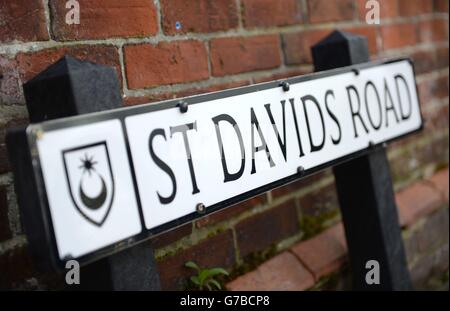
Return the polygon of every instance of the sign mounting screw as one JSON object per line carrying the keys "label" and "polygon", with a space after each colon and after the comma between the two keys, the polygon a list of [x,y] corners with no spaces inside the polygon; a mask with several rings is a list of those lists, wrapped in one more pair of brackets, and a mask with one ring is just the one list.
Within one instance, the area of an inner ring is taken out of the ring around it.
{"label": "sign mounting screw", "polygon": [[283,90],[284,91],[286,92],[290,90],[290,84],[288,82],[284,81],[280,83],[279,86],[281,86]]}
{"label": "sign mounting screw", "polygon": [[196,209],[199,214],[204,214],[206,210],[206,208],[204,204],[202,203],[200,203],[196,205]]}
{"label": "sign mounting screw", "polygon": [[353,71],[351,72],[354,72],[357,77],[360,73],[359,69],[355,68],[351,70]]}
{"label": "sign mounting screw", "polygon": [[301,176],[304,175],[305,170],[303,166],[299,166],[297,169],[297,173]]}
{"label": "sign mounting screw", "polygon": [[188,110],[188,103],[184,101],[180,101],[177,105],[177,107],[179,107],[181,113],[186,113]]}

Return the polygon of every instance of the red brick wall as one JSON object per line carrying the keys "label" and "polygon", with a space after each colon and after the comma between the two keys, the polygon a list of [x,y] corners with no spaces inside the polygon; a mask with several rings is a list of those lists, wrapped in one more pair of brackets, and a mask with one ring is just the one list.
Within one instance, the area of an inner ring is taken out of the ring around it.
{"label": "red brick wall", "polygon": [[[411,56],[416,63],[418,84],[426,125],[422,133],[396,143],[389,147],[389,156],[396,189],[402,188],[419,179],[429,177],[438,169],[448,165],[448,0],[381,0],[381,25],[365,24],[365,0],[98,0],[79,0],[81,11],[81,25],[68,26],[65,22],[66,11],[63,0],[0,0],[0,158],[0,288],[48,288],[53,286],[55,277],[36,272],[27,253],[26,242],[12,185],[13,178],[7,158],[4,137],[7,128],[28,122],[21,85],[65,54],[113,66],[121,79],[124,104],[131,105],[234,87],[313,72],[309,48],[333,29],[346,30],[367,36],[372,59],[397,56]],[[330,169],[322,173],[271,192],[158,237],[150,242],[155,246],[164,289],[181,289],[190,271],[182,267],[185,261],[194,260],[203,265],[228,267],[235,275],[251,269],[264,260],[300,241],[312,237],[340,220],[333,178]]]}

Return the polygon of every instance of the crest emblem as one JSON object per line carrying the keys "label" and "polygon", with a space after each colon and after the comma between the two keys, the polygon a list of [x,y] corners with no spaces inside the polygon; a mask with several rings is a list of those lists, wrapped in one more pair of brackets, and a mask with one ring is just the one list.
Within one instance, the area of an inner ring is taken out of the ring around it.
{"label": "crest emblem", "polygon": [[74,206],[85,219],[96,226],[101,226],[106,220],[113,204],[115,185],[107,144],[106,141],[63,151],[63,157],[67,182],[71,198]]}

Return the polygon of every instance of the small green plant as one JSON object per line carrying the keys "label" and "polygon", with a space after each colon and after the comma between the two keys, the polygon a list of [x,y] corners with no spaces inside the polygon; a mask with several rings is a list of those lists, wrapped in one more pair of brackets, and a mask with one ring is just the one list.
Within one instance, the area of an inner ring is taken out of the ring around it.
{"label": "small green plant", "polygon": [[200,268],[197,264],[192,261],[185,263],[186,267],[196,270],[197,275],[191,276],[190,280],[199,290],[203,290],[207,289],[212,291],[214,287],[219,290],[223,289],[222,288],[221,283],[215,278],[221,275],[228,276],[228,272],[225,269],[217,267],[208,269],[209,268]]}

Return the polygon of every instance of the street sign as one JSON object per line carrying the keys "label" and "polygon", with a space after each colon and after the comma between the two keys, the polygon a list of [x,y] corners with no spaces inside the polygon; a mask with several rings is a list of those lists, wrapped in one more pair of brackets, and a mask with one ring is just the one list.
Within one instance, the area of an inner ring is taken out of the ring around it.
{"label": "street sign", "polygon": [[281,83],[277,81],[186,98],[54,120],[28,126],[26,132],[33,168],[33,175],[43,210],[34,212],[34,217],[43,217],[48,241],[54,248],[53,260],[58,266],[69,258],[87,262],[134,244],[149,237],[292,181],[367,152],[374,146],[422,129],[422,121],[412,62],[406,58],[384,62],[375,62],[287,79]]}

